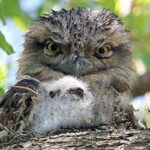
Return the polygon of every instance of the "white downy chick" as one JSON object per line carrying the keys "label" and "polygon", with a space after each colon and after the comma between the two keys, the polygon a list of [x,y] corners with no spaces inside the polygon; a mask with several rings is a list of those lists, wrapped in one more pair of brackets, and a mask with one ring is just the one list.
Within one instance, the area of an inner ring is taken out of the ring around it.
{"label": "white downy chick", "polygon": [[71,76],[66,76],[64,77],[54,81],[50,81],[42,84],[45,88],[45,91],[39,95],[38,99],[39,103],[38,102],[36,110],[33,116],[33,119],[31,123],[31,127],[35,132],[42,133],[49,131],[54,131],[59,129],[60,128],[66,128],[75,127],[77,128],[83,126],[90,126],[93,122],[94,117],[93,116],[93,108],[94,102],[93,104],[94,99],[90,90],[87,84],[78,79]]}

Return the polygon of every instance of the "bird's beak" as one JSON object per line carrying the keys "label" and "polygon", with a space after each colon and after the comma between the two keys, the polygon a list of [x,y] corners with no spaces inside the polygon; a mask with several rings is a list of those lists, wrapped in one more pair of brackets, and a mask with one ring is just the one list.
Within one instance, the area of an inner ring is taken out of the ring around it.
{"label": "bird's beak", "polygon": [[59,69],[67,75],[70,75],[79,76],[83,74],[83,71],[84,73],[87,67],[88,69],[88,63],[86,59],[76,54],[72,54],[71,56],[66,59],[60,64]]}

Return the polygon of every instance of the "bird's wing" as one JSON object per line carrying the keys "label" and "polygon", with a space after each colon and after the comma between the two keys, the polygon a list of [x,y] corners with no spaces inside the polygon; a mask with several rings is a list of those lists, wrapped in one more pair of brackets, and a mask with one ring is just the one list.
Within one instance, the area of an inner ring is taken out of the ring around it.
{"label": "bird's wing", "polygon": [[28,127],[30,119],[31,119],[32,115],[32,109],[33,111],[35,101],[38,94],[38,90],[41,84],[42,83],[38,80],[28,76],[23,77],[20,81],[19,81],[6,92],[0,101],[0,125],[12,131],[18,131],[23,132],[21,131]]}

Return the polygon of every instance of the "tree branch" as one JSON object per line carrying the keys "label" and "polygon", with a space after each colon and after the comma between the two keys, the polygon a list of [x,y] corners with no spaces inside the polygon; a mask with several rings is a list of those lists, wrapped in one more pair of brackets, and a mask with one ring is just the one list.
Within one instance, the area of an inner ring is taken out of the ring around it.
{"label": "tree branch", "polygon": [[143,75],[142,76],[138,76],[136,80],[135,81],[132,92],[133,93],[133,97],[134,97],[138,96],[143,95],[148,92],[150,92],[150,70],[148,71]]}
{"label": "tree branch", "polygon": [[4,147],[2,148],[6,150],[10,149],[12,150],[16,149],[23,150],[21,149],[32,150],[81,150],[79,149],[84,150],[84,149],[89,150],[106,150],[104,149],[113,150],[125,150],[131,149],[129,150],[137,149],[146,150],[150,149],[150,130],[123,130],[125,129],[118,130],[114,130],[102,131],[97,129],[94,131],[88,130],[68,133],[64,133],[52,135],[49,135],[37,138],[32,138],[32,139],[25,142],[15,142],[17,143],[10,146]]}

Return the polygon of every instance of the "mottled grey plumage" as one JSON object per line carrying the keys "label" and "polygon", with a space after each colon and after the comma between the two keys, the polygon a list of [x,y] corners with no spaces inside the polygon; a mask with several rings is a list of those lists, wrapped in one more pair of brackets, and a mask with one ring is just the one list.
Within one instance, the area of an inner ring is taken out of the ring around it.
{"label": "mottled grey plumage", "polygon": [[[24,43],[25,50],[20,60],[19,76],[26,74],[33,76],[41,80],[52,76],[55,71],[64,74],[74,75],[81,76],[79,75],[89,74],[93,72],[98,72],[105,69],[114,67],[115,68],[121,67],[125,67],[125,69],[131,68],[131,63],[130,40],[128,34],[124,29],[120,20],[115,15],[104,9],[98,10],[93,10],[86,8],[77,8],[69,11],[62,10],[58,12],[52,10],[52,13],[45,15],[41,17],[31,26],[30,31],[26,34],[25,39],[25,45]],[[115,54],[109,59],[99,59],[95,58],[94,54],[95,50],[105,43],[110,43]],[[46,55],[42,52],[45,46],[45,42],[49,39],[51,39],[58,44],[61,48],[63,54],[61,54],[56,57]],[[51,73],[45,73],[48,75],[43,75],[43,69]],[[130,73],[130,71],[125,72]],[[37,76],[40,74],[40,77]],[[80,59],[81,57],[83,60]],[[79,59],[81,60],[77,61]]]}
{"label": "mottled grey plumage", "polygon": [[[132,58],[130,49],[131,47],[129,36],[122,23],[115,14],[111,13],[107,9],[96,10],[92,10],[88,8],[76,8],[68,11],[64,10],[58,11],[53,11],[38,18],[31,27],[29,32],[25,36],[24,50],[19,62],[18,78],[20,79],[23,75],[28,75],[41,81],[41,83],[46,82],[48,83],[62,78],[67,75],[74,76],[83,81],[83,83],[88,84],[90,89],[89,91],[94,96],[93,100],[92,109],[93,118],[95,118],[90,126],[99,125],[107,125],[111,124],[118,127],[122,126],[122,122],[134,122],[132,125],[134,126],[135,121],[133,117],[132,109],[129,104],[128,100],[128,96],[132,83]],[[3,101],[3,106],[1,106],[4,111],[5,102],[7,104],[8,98],[4,96]],[[30,112],[33,115],[36,110],[34,106]],[[68,121],[63,127],[69,127],[69,122]],[[35,92],[39,92],[39,87],[36,86]],[[87,126],[86,122],[81,124],[81,126]],[[74,79],[69,82],[70,85]],[[57,88],[61,89],[58,84]],[[75,112],[75,108],[71,111]],[[33,120],[31,116],[29,120]],[[75,107],[80,107],[80,104]],[[50,119],[52,116],[49,113]],[[61,120],[59,124],[61,127]],[[37,101],[41,101],[38,98]],[[86,116],[83,117],[85,120]],[[60,105],[61,107],[61,100]]]}

